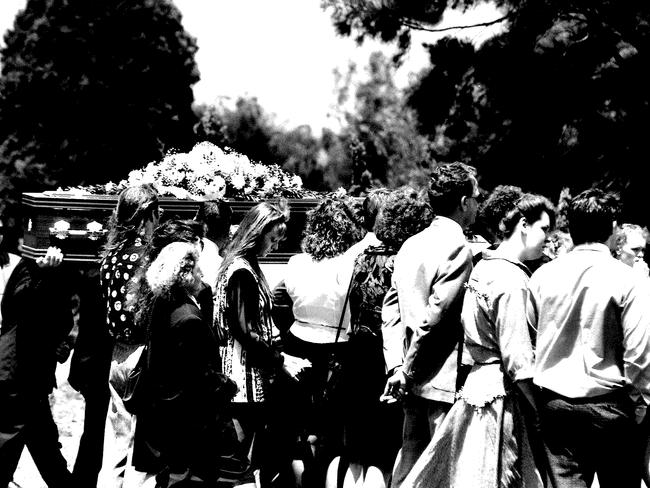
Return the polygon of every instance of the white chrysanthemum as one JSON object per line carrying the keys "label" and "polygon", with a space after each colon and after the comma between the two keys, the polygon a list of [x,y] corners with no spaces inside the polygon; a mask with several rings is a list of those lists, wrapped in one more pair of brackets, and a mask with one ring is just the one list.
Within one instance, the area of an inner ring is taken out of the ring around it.
{"label": "white chrysanthemum", "polygon": [[269,169],[265,166],[261,164],[254,164],[251,169],[251,176],[254,178],[265,178],[269,176]]}
{"label": "white chrysanthemum", "polygon": [[280,185],[280,181],[277,177],[273,176],[272,176],[265,180],[263,187],[263,191],[268,192],[270,192]]}
{"label": "white chrysanthemum", "polygon": [[175,186],[171,186],[169,187],[165,187],[166,193],[170,193],[172,195],[176,198],[181,199],[187,199],[190,197],[190,193],[185,189]]}
{"label": "white chrysanthemum", "polygon": [[217,158],[213,165],[215,171],[219,171],[225,175],[229,175],[233,173],[236,168],[236,164],[234,158],[228,153],[224,153],[221,157]]}
{"label": "white chrysanthemum", "polygon": [[138,184],[142,181],[143,177],[143,172],[139,170],[134,170],[129,173],[128,177],[128,181],[129,185],[133,185]]}
{"label": "white chrysanthemum", "polygon": [[210,182],[206,183],[204,194],[212,199],[220,199],[225,196],[226,188],[226,181],[220,175],[216,175]]}
{"label": "white chrysanthemum", "polygon": [[298,175],[294,175],[291,179],[291,185],[295,188],[302,188],[302,184],[303,184],[301,177]]}
{"label": "white chrysanthemum", "polygon": [[241,190],[246,184],[245,176],[239,173],[235,173],[231,175],[230,182],[233,187],[237,190]]}

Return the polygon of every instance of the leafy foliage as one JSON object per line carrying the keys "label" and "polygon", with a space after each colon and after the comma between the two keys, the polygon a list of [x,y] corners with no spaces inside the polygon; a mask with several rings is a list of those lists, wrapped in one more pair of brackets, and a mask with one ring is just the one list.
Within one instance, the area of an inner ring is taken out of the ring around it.
{"label": "leafy foliage", "polygon": [[191,87],[200,78],[193,58],[197,48],[194,39],[183,30],[180,13],[170,0],[135,0],[128,2],[116,0],[28,0],[25,9],[19,12],[12,27],[5,36],[0,84],[0,172],[3,176],[0,188],[1,205],[16,205],[21,191],[38,191],[60,185],[91,184],[121,178],[132,169],[159,158],[169,149],[185,150],[192,146],[195,117],[191,109],[193,98]]}
{"label": "leafy foliage", "polygon": [[[428,139],[418,132],[415,114],[404,102],[405,98],[394,84],[394,67],[383,54],[376,52],[371,55],[367,69],[368,79],[357,86],[354,101],[354,110],[344,112],[343,117],[346,123],[341,133],[341,138],[348,152],[352,167],[352,192],[364,192],[371,185],[385,185],[393,187],[409,184],[417,187],[422,185],[428,172],[430,160]],[[343,93],[349,93],[349,87],[342,87]]]}
{"label": "leafy foliage", "polygon": [[[430,47],[431,65],[412,88],[408,102],[416,113],[420,131],[434,142],[433,155],[437,161],[463,160],[479,167],[483,186],[490,188],[500,184],[511,184],[554,197],[566,186],[573,194],[596,183],[623,192],[627,220],[649,223],[642,204],[645,199],[645,182],[638,176],[646,159],[646,141],[650,117],[649,74],[644,68],[650,60],[650,4],[643,2],[531,0],[497,2],[507,17],[506,31],[477,48],[455,40],[444,39]],[[340,32],[360,37],[371,36],[400,43],[409,30],[434,27],[445,8],[462,8],[477,3],[435,0],[420,2],[330,0],[323,3],[332,9],[333,22]]]}

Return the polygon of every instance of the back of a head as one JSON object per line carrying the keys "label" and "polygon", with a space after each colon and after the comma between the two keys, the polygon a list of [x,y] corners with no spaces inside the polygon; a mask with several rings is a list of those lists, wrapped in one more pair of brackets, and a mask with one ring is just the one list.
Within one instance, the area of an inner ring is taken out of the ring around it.
{"label": "back of a head", "polygon": [[229,204],[223,201],[207,201],[200,204],[196,217],[196,220],[202,223],[206,226],[206,237],[215,242],[225,239],[229,236],[229,232],[232,219],[232,211]]}
{"label": "back of a head", "polygon": [[473,167],[463,163],[455,162],[456,163],[442,164],[436,166],[432,172],[429,191],[429,195],[430,205],[435,215],[448,216],[454,213],[460,204],[462,197],[469,197],[473,195],[476,178],[476,171]]}
{"label": "back of a head", "polygon": [[356,217],[347,202],[336,198],[326,198],[315,208],[310,211],[307,216],[307,221],[303,236],[302,247],[303,251],[309,254],[316,261],[340,255],[361,239],[362,231],[357,222]]}
{"label": "back of a head", "polygon": [[154,216],[158,214],[158,191],[150,184],[143,184],[129,187],[123,190],[119,195],[117,204],[109,221],[108,228],[109,231],[105,248],[106,251],[111,250],[126,240],[134,238],[143,224],[149,220],[153,220]]}
{"label": "back of a head", "polygon": [[589,243],[606,243],[613,233],[613,224],[617,219],[620,211],[619,198],[617,194],[596,188],[592,188],[582,192],[571,200],[568,213],[569,229],[574,245]]}
{"label": "back of a head", "polygon": [[430,207],[425,196],[410,187],[406,187],[393,191],[387,198],[377,218],[375,225],[376,237],[396,252],[407,239],[423,230],[430,224],[433,217]]}
{"label": "back of a head", "polygon": [[483,235],[496,243],[503,238],[503,233],[500,229],[500,225],[505,215],[514,208],[517,201],[521,198],[524,193],[520,187],[509,185],[498,185],[491,192],[479,208],[476,226],[481,229],[481,232],[486,232],[490,235]]}
{"label": "back of a head", "polygon": [[203,227],[201,223],[193,220],[183,220],[173,219],[164,222],[154,229],[152,236],[147,249],[147,256],[150,261],[154,261],[162,249],[174,242],[179,242],[192,243],[203,237]]}
{"label": "back of a head", "polygon": [[115,218],[116,222],[122,225],[137,226],[151,216],[153,212],[158,209],[158,194],[155,188],[150,184],[143,184],[129,187],[122,191],[119,196],[115,212]]}
{"label": "back of a head", "polygon": [[377,188],[369,191],[363,202],[363,226],[367,232],[373,232],[377,216],[391,192],[385,188]]}

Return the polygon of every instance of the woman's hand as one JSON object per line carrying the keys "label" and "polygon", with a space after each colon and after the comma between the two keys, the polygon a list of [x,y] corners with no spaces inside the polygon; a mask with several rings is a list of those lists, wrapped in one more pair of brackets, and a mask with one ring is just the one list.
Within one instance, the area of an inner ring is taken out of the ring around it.
{"label": "woman's hand", "polygon": [[311,363],[309,360],[289,355],[285,353],[281,353],[284,359],[283,364],[283,370],[293,379],[297,381],[299,379],[299,375],[307,368],[311,367]]}

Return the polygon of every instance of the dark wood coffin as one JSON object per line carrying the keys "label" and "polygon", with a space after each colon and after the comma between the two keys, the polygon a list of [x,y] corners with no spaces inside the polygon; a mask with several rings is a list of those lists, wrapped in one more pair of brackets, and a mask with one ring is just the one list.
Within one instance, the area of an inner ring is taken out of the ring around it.
{"label": "dark wood coffin", "polygon": [[[23,193],[23,230],[24,240],[22,250],[24,256],[34,258],[45,255],[48,246],[57,246],[63,250],[66,261],[92,263],[97,261],[105,238],[107,223],[117,202],[117,195],[75,195],[64,193],[46,192],[42,193]],[[319,199],[288,199],[291,214],[287,236],[278,249],[261,260],[264,263],[285,263],[293,255],[300,252],[300,242],[306,219],[306,213],[319,203]],[[160,206],[163,211],[163,219],[172,218],[193,219],[200,203],[193,200],[182,200],[170,197],[160,197]],[[229,200],[233,213],[233,225],[238,224],[248,210],[259,202]]]}

